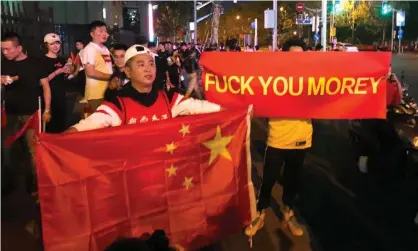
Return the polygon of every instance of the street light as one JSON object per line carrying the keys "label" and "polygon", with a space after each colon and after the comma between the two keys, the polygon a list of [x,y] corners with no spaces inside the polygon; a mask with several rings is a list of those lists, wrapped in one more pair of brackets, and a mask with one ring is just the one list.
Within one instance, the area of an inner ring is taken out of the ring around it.
{"label": "street light", "polygon": [[283,7],[280,7],[280,8],[281,13],[284,9]]}
{"label": "street light", "polygon": [[236,19],[239,20],[240,18],[239,14],[238,16],[237,14]]}

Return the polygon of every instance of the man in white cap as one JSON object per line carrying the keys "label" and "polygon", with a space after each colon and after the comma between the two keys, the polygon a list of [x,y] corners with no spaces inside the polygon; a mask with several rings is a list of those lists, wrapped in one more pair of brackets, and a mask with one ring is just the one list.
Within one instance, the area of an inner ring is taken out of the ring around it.
{"label": "man in white cap", "polygon": [[170,119],[180,115],[186,115],[207,113],[219,111],[222,107],[204,100],[187,99],[183,96],[177,93],[172,89],[167,92],[152,87],[156,76],[155,55],[148,49],[141,45],[134,45],[127,50],[125,56],[125,72],[130,80],[122,89],[113,95],[109,95],[104,102],[93,114],[67,130],[66,133],[91,130],[108,127],[113,127],[125,124],[135,124]]}

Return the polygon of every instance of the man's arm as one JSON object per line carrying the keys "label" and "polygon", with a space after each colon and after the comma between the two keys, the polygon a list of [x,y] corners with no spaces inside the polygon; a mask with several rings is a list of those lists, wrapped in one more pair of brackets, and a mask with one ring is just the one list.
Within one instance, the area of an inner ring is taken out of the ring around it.
{"label": "man's arm", "polygon": [[93,78],[99,80],[108,80],[111,78],[111,74],[103,73],[95,69],[94,65],[90,64],[86,64],[85,67],[85,72],[88,77]]}
{"label": "man's arm", "polygon": [[45,111],[47,111],[49,112],[51,108],[50,106],[51,102],[51,93],[48,77],[40,80],[40,83],[43,89],[43,93],[44,101]]}
{"label": "man's arm", "polygon": [[204,100],[199,100],[191,98],[186,99],[183,95],[175,93],[173,97],[172,104],[172,116],[174,117],[182,115],[187,115],[202,114],[216,112],[222,110],[221,106],[217,104]]}
{"label": "man's arm", "polygon": [[85,119],[82,120],[77,124],[68,129],[63,133],[69,133],[99,129],[104,128],[117,126],[121,125],[122,121],[119,114],[115,110],[112,104],[107,102],[100,106],[99,106],[95,112]]}

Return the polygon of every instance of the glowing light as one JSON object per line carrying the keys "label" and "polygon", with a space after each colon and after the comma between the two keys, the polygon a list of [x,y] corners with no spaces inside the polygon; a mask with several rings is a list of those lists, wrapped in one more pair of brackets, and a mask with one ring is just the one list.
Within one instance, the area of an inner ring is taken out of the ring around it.
{"label": "glowing light", "polygon": [[102,13],[103,11],[103,19],[106,19],[106,8],[103,8]]}
{"label": "glowing light", "polygon": [[240,18],[239,14],[238,16],[237,14],[236,19],[239,20]]}
{"label": "glowing light", "polygon": [[149,41],[153,42],[154,41],[154,37],[153,22],[153,7],[151,3],[149,3],[148,6],[148,21],[149,37]]}

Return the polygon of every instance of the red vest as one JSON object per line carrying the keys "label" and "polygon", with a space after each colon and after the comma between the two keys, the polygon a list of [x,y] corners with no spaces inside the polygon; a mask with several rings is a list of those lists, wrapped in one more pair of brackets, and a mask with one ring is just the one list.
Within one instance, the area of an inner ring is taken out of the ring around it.
{"label": "red vest", "polygon": [[142,105],[128,97],[118,97],[119,102],[120,102],[122,109],[121,113],[118,113],[122,121],[122,124],[136,124],[169,119],[171,118],[171,105],[165,93],[159,91],[158,96],[156,101],[152,106],[148,107]]}

